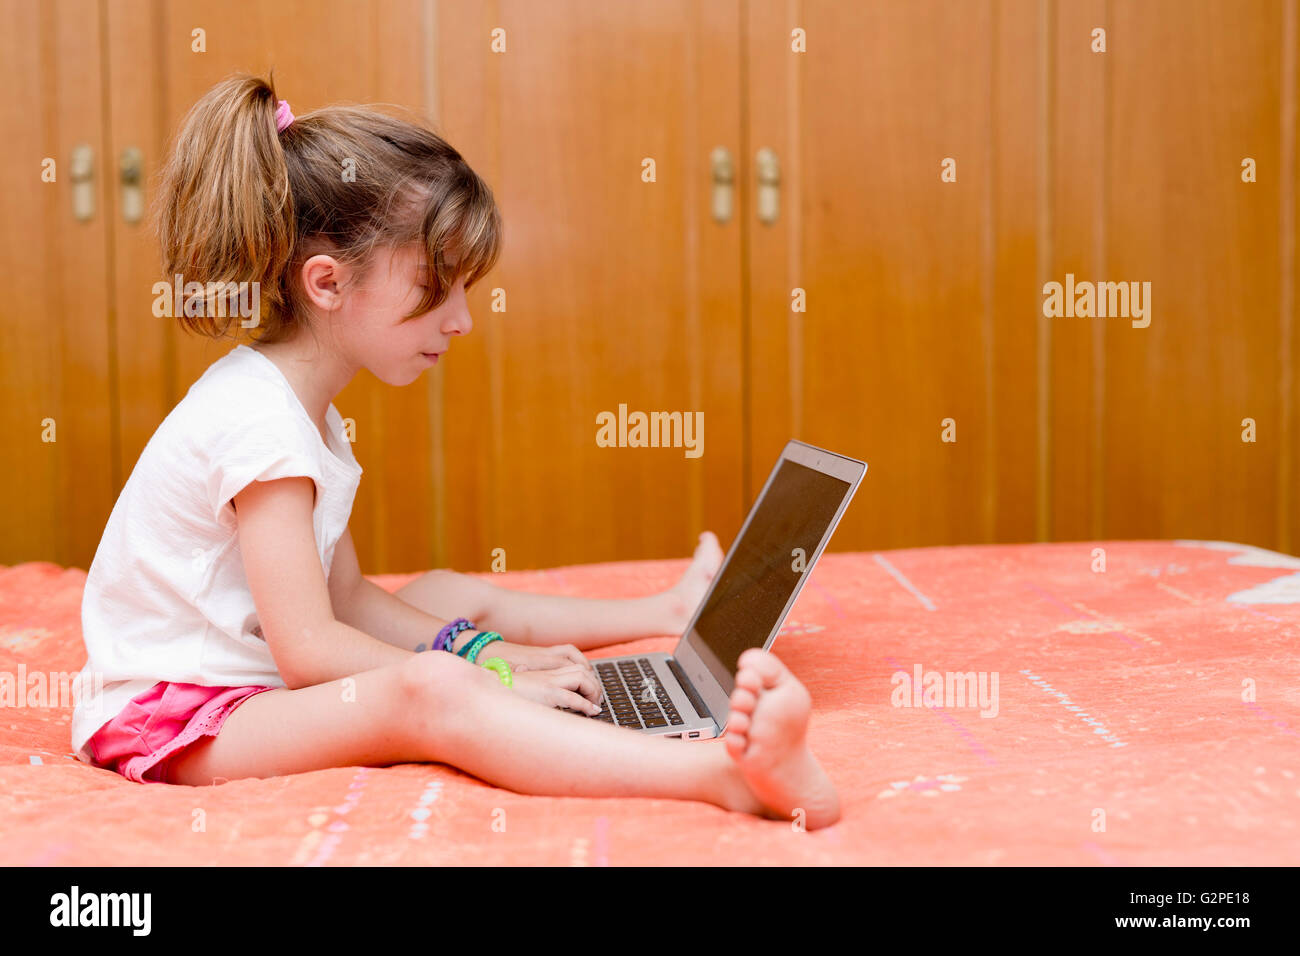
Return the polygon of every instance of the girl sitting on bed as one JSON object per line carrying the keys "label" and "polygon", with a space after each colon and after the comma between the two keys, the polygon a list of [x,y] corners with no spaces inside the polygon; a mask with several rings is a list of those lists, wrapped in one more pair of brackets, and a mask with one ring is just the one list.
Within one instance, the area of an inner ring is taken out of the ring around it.
{"label": "girl sitting on bed", "polygon": [[[116,503],[87,577],[82,616],[88,659],[83,678],[102,678],[103,693],[78,702],[72,744],[82,759],[137,781],[196,785],[354,765],[443,762],[518,792],[549,795],[688,799],[789,820],[801,810],[808,828],[829,825],[840,815],[836,791],[805,743],[810,695],[773,655],[753,648],[741,656],[725,738],[687,745],[564,713],[596,714],[602,692],[581,649],[683,630],[723,557],[715,537],[706,533],[681,581],[664,593],[622,601],[515,593],[448,570],[433,570],[392,595],[362,576],[347,525],[361,472],[332,401],[362,367],[390,385],[409,385],[473,328],[465,290],[495,266],[502,224],[490,190],[449,144],[423,128],[363,108],[329,107],[295,119],[267,81],[242,75],[217,84],[188,113],[162,174],[157,219],[168,279],[188,283],[256,283],[261,308],[251,345],[240,344],[210,366],[153,434]],[[172,309],[188,330],[222,338],[241,320],[203,291],[187,291]],[[475,641],[476,663],[459,654]]]}

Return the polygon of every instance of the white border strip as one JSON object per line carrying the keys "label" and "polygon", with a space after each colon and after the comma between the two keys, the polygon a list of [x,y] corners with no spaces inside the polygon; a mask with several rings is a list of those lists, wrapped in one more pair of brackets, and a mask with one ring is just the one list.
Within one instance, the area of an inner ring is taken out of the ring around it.
{"label": "white border strip", "polygon": [[882,555],[878,553],[873,556],[877,563],[884,568],[898,582],[918,599],[925,608],[930,611],[935,611],[936,607],[931,600],[916,588],[909,580]]}

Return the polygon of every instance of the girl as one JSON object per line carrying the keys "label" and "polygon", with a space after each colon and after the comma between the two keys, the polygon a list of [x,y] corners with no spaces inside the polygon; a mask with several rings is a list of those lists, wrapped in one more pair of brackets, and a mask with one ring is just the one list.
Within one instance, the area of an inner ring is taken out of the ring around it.
{"label": "girl", "polygon": [[642,735],[565,712],[597,714],[602,692],[581,649],[684,629],[723,557],[715,537],[706,532],[683,579],[665,593],[633,600],[586,600],[512,592],[448,570],[432,571],[393,595],[363,578],[346,524],[361,473],[332,400],[362,367],[390,385],[409,385],[473,327],[464,291],[496,264],[501,240],[501,221],[490,190],[450,145],[423,128],[363,108],[331,107],[297,119],[262,79],[239,75],[217,85],[188,113],[162,174],[156,214],[168,280],[180,275],[185,294],[172,306],[183,327],[210,336],[225,336],[240,317],[221,300],[251,286],[260,305],[252,345],[240,344],[208,368],[151,438],[114,507],[88,576],[83,604],[86,677],[99,676],[104,691],[77,703],[72,742],[82,759],[140,781],[196,785],[354,765],[443,762],[520,793],[689,799],[786,819],[801,809],[810,828],[833,824],[840,812],[834,787],[805,744],[810,695],[776,658],[758,649],[742,655],[725,738],[693,745]]}

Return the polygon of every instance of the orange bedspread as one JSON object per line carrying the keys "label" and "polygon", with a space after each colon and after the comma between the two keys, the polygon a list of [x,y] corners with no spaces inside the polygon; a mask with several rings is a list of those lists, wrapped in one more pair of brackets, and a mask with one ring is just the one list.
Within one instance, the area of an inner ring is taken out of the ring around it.
{"label": "orange bedspread", "polygon": [[[1293,864],[1300,860],[1300,607],[1300,559],[1234,545],[1162,542],[1115,542],[947,548],[824,556],[773,649],[813,691],[812,744],[842,792],[844,819],[817,833],[683,801],[544,798],[512,794],[440,765],[341,769],[199,789],[134,783],[75,761],[69,753],[69,708],[0,708],[0,864],[577,864]],[[84,571],[33,562],[0,570],[0,673],[77,671],[86,659],[78,631]],[[685,560],[585,566],[493,576],[496,583],[528,591],[607,597],[643,595],[671,584],[686,565]],[[996,716],[982,717],[980,706],[900,706],[904,689],[890,675],[973,671],[998,680]],[[600,652],[671,649],[673,639],[663,637]],[[376,577],[391,590],[412,575]],[[1095,548],[1105,549],[1106,570],[1094,572]]]}

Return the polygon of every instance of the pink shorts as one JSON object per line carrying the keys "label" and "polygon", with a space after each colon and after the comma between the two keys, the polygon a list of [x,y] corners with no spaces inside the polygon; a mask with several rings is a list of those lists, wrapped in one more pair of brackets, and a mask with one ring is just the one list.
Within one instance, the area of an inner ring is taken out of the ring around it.
{"label": "pink shorts", "polygon": [[166,782],[167,764],[182,750],[205,736],[215,736],[233,710],[250,697],[273,688],[262,686],[216,687],[162,681],[132,699],[119,714],[98,730],[86,746],[95,765],[115,771],[136,782]]}

